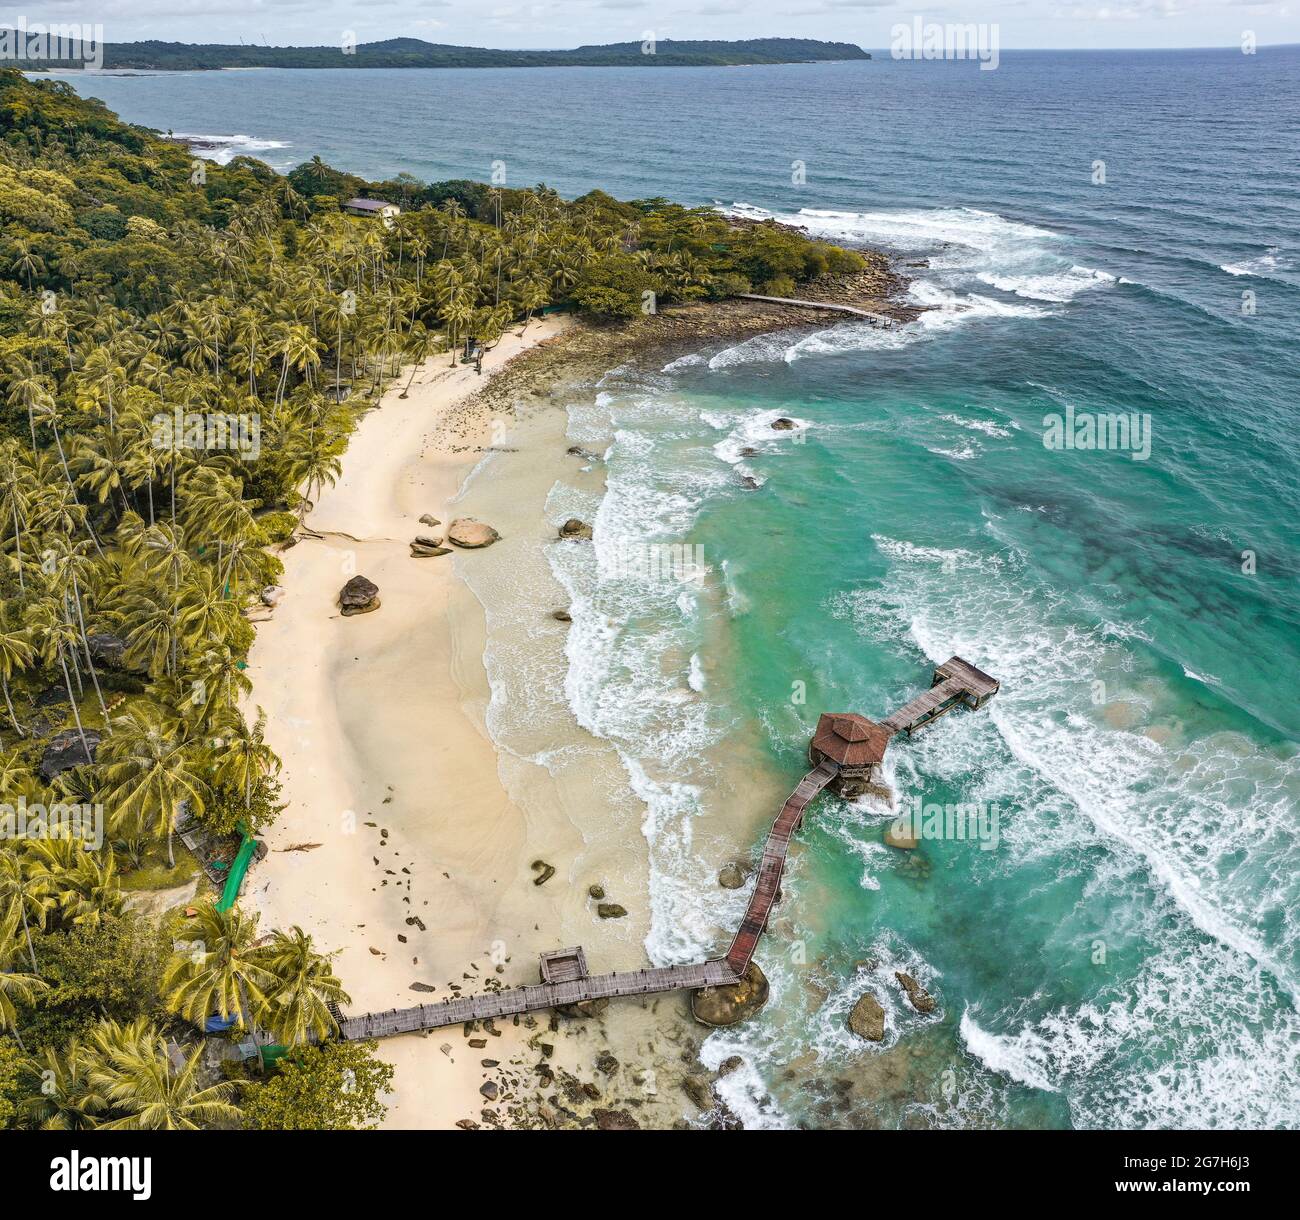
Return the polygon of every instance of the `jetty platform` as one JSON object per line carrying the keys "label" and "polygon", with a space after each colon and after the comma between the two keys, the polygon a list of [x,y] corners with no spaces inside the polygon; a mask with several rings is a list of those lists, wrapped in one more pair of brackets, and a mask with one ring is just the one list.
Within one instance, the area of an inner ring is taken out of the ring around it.
{"label": "jetty platform", "polygon": [[736,984],[744,977],[779,896],[789,843],[801,824],[808,805],[829,785],[850,796],[875,776],[889,738],[899,733],[913,735],[959,705],[978,710],[999,690],[998,681],[956,656],[935,669],[931,688],[877,724],[855,713],[823,713],[809,751],[813,764],[784,803],[767,835],[748,907],[725,955],[697,963],[591,975],[581,946],[548,951],[540,955],[540,982],[350,1017],[336,1013],[341,1038],[348,1040],[366,1040],[428,1030],[473,1021],[503,1018],[530,1011],[576,1005],[588,1001]]}

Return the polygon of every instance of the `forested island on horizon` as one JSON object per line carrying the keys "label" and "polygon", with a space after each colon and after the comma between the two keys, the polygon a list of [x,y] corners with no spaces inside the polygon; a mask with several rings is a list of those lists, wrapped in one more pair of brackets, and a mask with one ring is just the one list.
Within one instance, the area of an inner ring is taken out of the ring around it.
{"label": "forested island on horizon", "polygon": [[[597,66],[731,66],[871,59],[870,54],[854,44],[797,38],[764,38],[740,40],[654,40],[583,46],[570,50],[504,50],[436,44],[413,38],[398,38],[354,45],[284,47],[231,44],[190,44],[155,40],[104,45],[102,66],[107,69],[170,70],[211,70],[227,68],[433,68]],[[49,67],[71,66],[74,61],[51,61]]]}

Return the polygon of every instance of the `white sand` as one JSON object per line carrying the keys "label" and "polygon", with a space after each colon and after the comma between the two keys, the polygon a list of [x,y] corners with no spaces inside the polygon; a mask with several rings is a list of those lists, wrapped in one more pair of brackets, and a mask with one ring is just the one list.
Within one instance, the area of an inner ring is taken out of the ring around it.
{"label": "white sand", "polygon": [[[457,403],[484,383],[470,366],[449,367],[446,353],[429,360],[402,401],[402,377],[354,433],[337,486],[325,489],[306,524],[320,539],[307,537],[284,553],[286,597],[259,629],[250,657],[250,714],[260,705],[269,716],[268,739],[285,764],[280,778],[287,807],[265,836],[271,854],[251,872],[243,901],[261,912],[263,929],[301,925],[323,950],[338,950],[336,967],[351,995],[350,1014],[446,998],[453,981],[471,993],[504,957],[503,984],[535,979],[535,960],[513,952],[514,929],[557,925],[554,895],[532,886],[525,822],[498,781],[496,754],[480,722],[487,691],[481,663],[482,611],[453,573],[452,556],[412,559],[407,544],[417,534],[444,535],[449,501],[492,433],[492,421],[466,416]],[[388,1125],[427,1128],[479,1117],[482,1056],[507,1061],[531,1030],[506,1025],[486,1050],[469,1049],[459,1028],[386,1041],[381,1054],[398,1068]],[[561,320],[547,320],[506,336],[483,362],[488,373],[563,327]],[[335,600],[342,585],[357,572],[379,585],[380,610],[343,618]],[[476,633],[450,629],[477,617],[479,649],[470,655]],[[437,986],[433,996],[410,990],[415,981]],[[425,512],[442,520],[438,528],[418,524]],[[477,689],[466,691],[464,673],[477,676]],[[422,919],[427,932],[405,922]]]}

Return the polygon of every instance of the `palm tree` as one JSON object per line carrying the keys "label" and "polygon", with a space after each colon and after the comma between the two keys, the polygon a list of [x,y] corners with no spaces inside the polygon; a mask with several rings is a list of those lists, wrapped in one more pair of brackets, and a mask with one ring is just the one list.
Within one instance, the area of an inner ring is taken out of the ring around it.
{"label": "palm tree", "polygon": [[35,974],[20,973],[12,969],[14,960],[18,952],[17,936],[18,920],[17,911],[12,911],[5,917],[0,919],[0,1032],[12,1032],[21,1049],[23,1044],[17,1025],[17,1004],[32,1004],[37,993],[48,989],[48,985]]}
{"label": "palm tree", "polygon": [[266,1005],[266,989],[276,983],[276,978],[262,963],[253,946],[256,935],[256,916],[248,917],[235,906],[223,912],[210,903],[200,907],[192,931],[186,934],[191,946],[174,954],[162,979],[166,1007],[200,1028],[214,1014],[226,1019],[234,1016],[237,1027],[245,1028],[249,1018],[255,1019]]}
{"label": "palm tree", "polygon": [[88,1082],[109,1108],[121,1115],[98,1124],[103,1130],[195,1130],[208,1123],[237,1121],[241,1112],[232,1102],[236,1086],[230,1081],[201,1088],[200,1071],[203,1047],[197,1045],[177,1069],[169,1057],[165,1041],[156,1028],[141,1018],[126,1028],[112,1021],[102,1022],[91,1034],[92,1057],[87,1074]]}
{"label": "palm tree", "polygon": [[67,664],[68,654],[72,655],[75,668],[76,647],[80,637],[77,629],[68,616],[66,603],[60,615],[60,599],[52,596],[43,596],[27,608],[27,623],[36,638],[39,655],[47,663],[57,663],[60,667],[76,727],[87,760],[91,759],[91,751],[81,719],[77,697],[74,692]]}
{"label": "palm tree", "polygon": [[253,787],[265,777],[280,770],[281,761],[265,741],[266,714],[259,705],[255,724],[251,727],[237,711],[233,711],[219,730],[221,743],[217,753],[215,774],[218,782],[240,789],[243,793],[246,810],[250,808]]}
{"label": "palm tree", "polygon": [[102,852],[93,849],[82,839],[65,834],[33,841],[28,846],[29,868],[33,876],[44,881],[44,890],[62,925],[98,926],[106,915],[119,915],[125,907],[125,896],[121,891],[116,869],[116,860],[111,850]]}
{"label": "palm tree", "polygon": [[40,256],[34,252],[29,241],[15,237],[11,243],[14,253],[14,258],[10,265],[10,269],[15,272],[26,276],[29,291],[31,290],[33,276],[45,274],[45,266]]}
{"label": "palm tree", "polygon": [[24,1118],[46,1131],[85,1131],[97,1128],[100,1116],[108,1106],[105,1100],[89,1083],[88,1073],[93,1059],[78,1038],[72,1038],[61,1052],[48,1045],[40,1056],[27,1060],[27,1071],[42,1082],[38,1092],[23,1100],[21,1110]]}
{"label": "palm tree", "polygon": [[186,800],[197,813],[205,807],[209,788],[199,773],[195,748],[167,732],[154,709],[141,709],[115,721],[116,733],[101,744],[98,760],[103,778],[118,817],[134,819],[139,825],[151,820],[160,834],[167,834],[169,866],[175,867],[172,837],[180,804]]}
{"label": "palm tree", "polygon": [[431,355],[437,351],[440,343],[440,337],[426,328],[423,323],[417,321],[412,325],[404,344],[404,353],[411,362],[411,372],[407,384],[399,395],[401,399],[407,398],[409,390],[416,374]]}
{"label": "palm tree", "polygon": [[31,642],[29,628],[12,623],[7,603],[0,607],[0,680],[10,720],[19,736],[25,736],[25,730],[16,717],[10,691],[10,682],[15,672],[24,669],[31,664],[37,653]]}
{"label": "palm tree", "polygon": [[29,918],[41,929],[45,927],[48,913],[54,904],[47,875],[30,867],[29,862],[13,850],[5,850],[0,857],[0,919],[17,923],[21,921],[33,974],[38,972],[31,932]]}
{"label": "palm tree", "polygon": [[290,932],[276,931],[271,944],[259,951],[259,959],[276,980],[266,989],[266,1005],[261,1018],[280,1044],[295,1045],[313,1038],[323,1039],[337,1033],[337,1024],[328,1005],[349,1003],[350,999],[332,969],[332,955],[323,955],[314,951],[312,938],[295,925]]}

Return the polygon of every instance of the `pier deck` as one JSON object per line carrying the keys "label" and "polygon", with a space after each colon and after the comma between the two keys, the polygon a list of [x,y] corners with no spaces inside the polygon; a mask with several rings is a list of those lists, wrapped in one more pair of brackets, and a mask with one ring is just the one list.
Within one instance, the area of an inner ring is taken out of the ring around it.
{"label": "pier deck", "polygon": [[[351,1040],[380,1038],[595,1000],[735,984],[742,978],[751,961],[778,897],[790,840],[800,826],[807,806],[839,775],[839,764],[826,758],[804,775],[783,805],[766,838],[749,905],[725,956],[691,964],[589,975],[581,948],[548,951],[541,956],[541,983],[457,997],[438,1002],[339,1019],[340,1037]],[[935,670],[933,687],[899,709],[881,724],[892,733],[915,733],[957,705],[979,708],[1000,688],[998,682],[956,656]]]}

